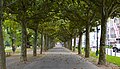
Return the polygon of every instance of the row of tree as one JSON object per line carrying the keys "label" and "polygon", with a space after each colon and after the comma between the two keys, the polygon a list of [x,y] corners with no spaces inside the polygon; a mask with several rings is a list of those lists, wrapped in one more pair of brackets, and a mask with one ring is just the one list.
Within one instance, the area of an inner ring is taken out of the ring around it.
{"label": "row of tree", "polygon": [[[88,58],[90,53],[89,37],[89,34],[91,30],[92,32],[92,27],[98,26],[98,21],[100,26],[101,24],[101,33],[100,44],[100,48],[99,59],[98,64],[106,64],[106,58],[105,49],[106,33],[106,25],[108,18],[119,17],[120,7],[120,1],[118,0],[114,1],[110,0],[100,0],[102,1],[94,0],[70,0],[72,1],[68,1],[61,3],[64,5],[64,9],[62,5],[62,9],[61,13],[62,12],[61,16],[63,16],[65,20],[70,20],[69,28],[71,25],[74,26],[72,30],[75,29],[79,30],[78,31],[79,37],[78,54],[81,54],[81,38],[83,33],[86,33],[86,42],[85,53],[85,57]],[[73,48],[71,47],[73,46],[69,47],[69,49]],[[68,42],[69,45],[69,40],[67,40]],[[72,39],[73,38],[69,39],[72,40]]]}
{"label": "row of tree", "polygon": [[[110,17],[112,17],[112,18],[119,15],[120,9],[120,0],[99,0],[101,1],[95,0],[49,0],[5,0],[0,0],[0,69],[6,69],[5,52],[4,46],[3,33],[4,33],[6,29],[8,33],[11,38],[12,44],[11,44],[12,46],[15,42],[14,43],[14,38],[16,38],[23,41],[18,44],[21,44],[21,60],[23,61],[27,61],[27,44],[29,40],[29,39],[32,35],[34,36],[33,47],[33,55],[36,56],[37,54],[37,45],[40,45],[41,52],[40,52],[42,55],[42,49],[46,50],[54,46],[55,44],[55,42],[59,41],[64,42],[65,47],[70,48],[68,49],[72,50],[72,41],[73,37],[75,40],[77,36],[79,36],[78,53],[79,54],[81,54],[82,34],[85,33],[86,33],[86,40],[85,53],[85,57],[88,58],[90,53],[89,34],[92,30],[92,27],[94,27],[98,25],[97,21],[98,23],[99,21],[99,25],[101,25],[101,32],[100,47],[100,51],[98,64],[106,64],[105,49],[106,28],[107,19]],[[31,29],[35,32],[29,33],[28,29]],[[38,37],[40,34],[40,42],[38,42]],[[74,45],[73,50],[74,52],[75,50],[75,45]],[[15,36],[19,34],[22,34],[18,37],[19,36]],[[77,43],[74,40],[74,44]],[[21,36],[22,38],[19,37]]]}

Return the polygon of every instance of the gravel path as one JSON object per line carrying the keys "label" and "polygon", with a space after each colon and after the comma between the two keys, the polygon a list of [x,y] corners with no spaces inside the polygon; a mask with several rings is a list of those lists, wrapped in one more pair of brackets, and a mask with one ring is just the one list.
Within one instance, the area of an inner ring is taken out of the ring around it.
{"label": "gravel path", "polygon": [[44,52],[44,55],[42,57],[40,56],[30,58],[29,61],[25,62],[27,63],[19,62],[15,62],[11,64],[7,65],[7,69],[99,69],[98,67],[91,63],[85,60],[79,56],[74,54],[67,49],[62,47],[56,47],[52,49],[51,48],[48,52]]}

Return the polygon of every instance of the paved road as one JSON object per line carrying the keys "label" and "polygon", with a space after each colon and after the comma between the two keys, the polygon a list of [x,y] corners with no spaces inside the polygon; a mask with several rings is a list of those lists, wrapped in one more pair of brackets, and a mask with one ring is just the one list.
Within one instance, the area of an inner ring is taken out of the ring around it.
{"label": "paved road", "polygon": [[[22,65],[21,68],[18,64],[18,68],[16,65],[13,65],[17,67],[14,68],[13,66],[13,69],[100,69],[98,67],[91,63],[85,60],[79,56],[74,54],[67,49],[62,47],[56,47],[52,49],[51,49],[47,52],[43,53],[46,55],[42,58],[39,58],[35,61],[30,62],[25,65]],[[8,69],[11,67],[9,65],[9,68]]]}

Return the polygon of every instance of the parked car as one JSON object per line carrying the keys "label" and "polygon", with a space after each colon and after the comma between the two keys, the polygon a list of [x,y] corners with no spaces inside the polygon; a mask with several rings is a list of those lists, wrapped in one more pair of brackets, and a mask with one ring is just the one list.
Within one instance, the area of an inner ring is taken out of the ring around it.
{"label": "parked car", "polygon": [[113,52],[116,52],[120,51],[120,44],[115,44],[112,49],[113,49]]}

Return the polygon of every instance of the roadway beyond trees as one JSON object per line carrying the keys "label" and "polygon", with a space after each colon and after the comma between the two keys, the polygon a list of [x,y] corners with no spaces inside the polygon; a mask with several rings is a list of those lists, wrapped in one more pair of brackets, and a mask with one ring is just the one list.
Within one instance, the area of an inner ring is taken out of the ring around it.
{"label": "roadway beyond trees", "polygon": [[[81,57],[77,55],[74,54],[67,49],[62,47],[54,47],[54,48],[49,50],[48,52],[44,52],[43,55],[44,53],[43,57],[39,57],[39,56],[36,57],[31,59],[31,60],[29,59],[26,63],[20,62],[18,62],[18,58],[16,56],[13,60],[9,58],[7,58],[7,64],[8,62],[7,67],[7,69],[99,69],[97,66],[87,61]],[[10,61],[11,60],[13,61]]]}

